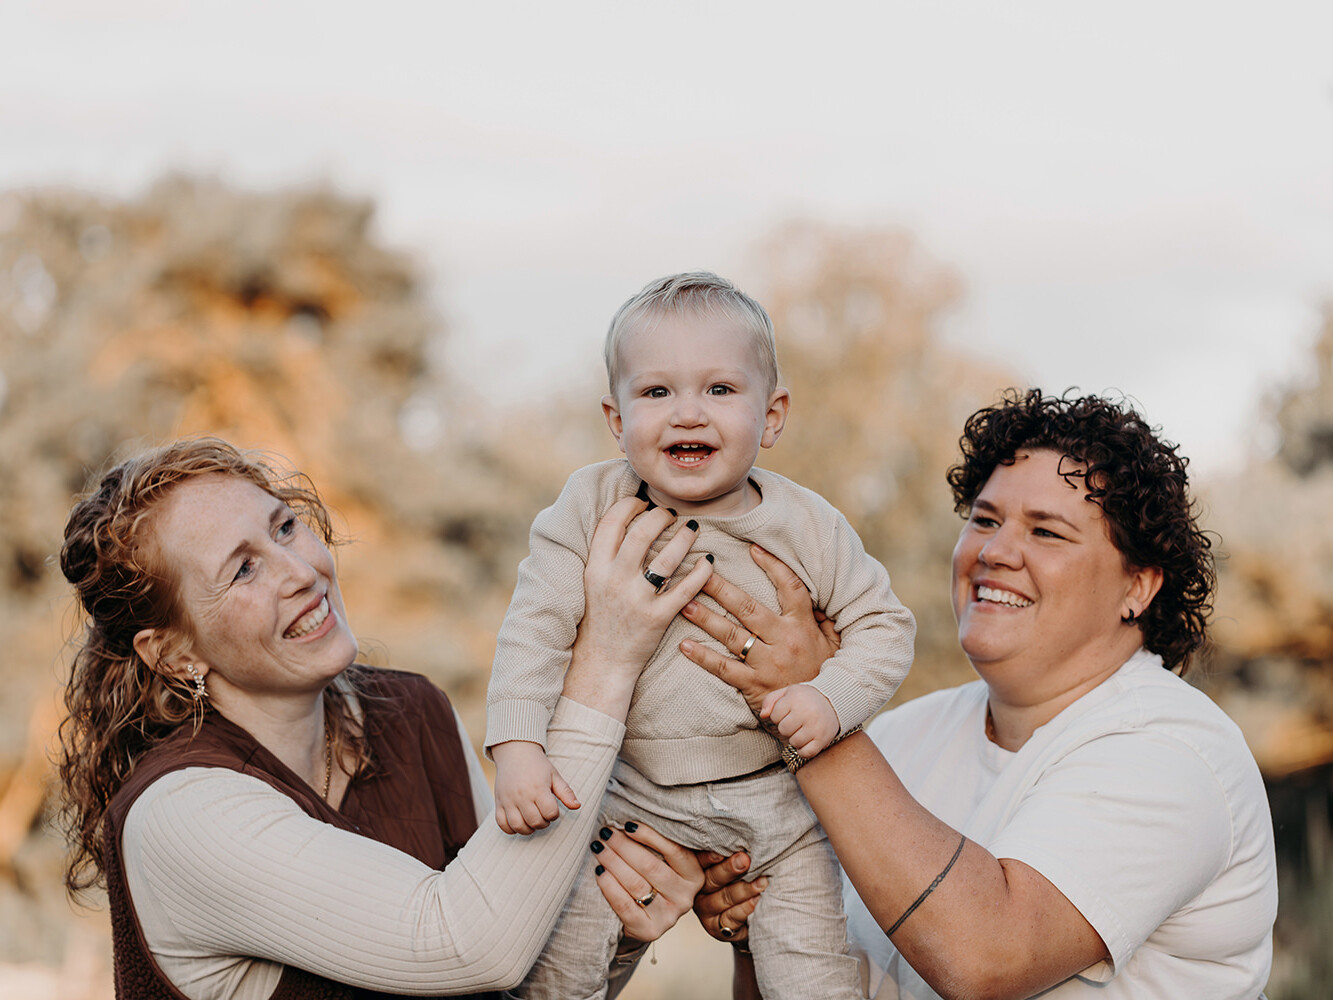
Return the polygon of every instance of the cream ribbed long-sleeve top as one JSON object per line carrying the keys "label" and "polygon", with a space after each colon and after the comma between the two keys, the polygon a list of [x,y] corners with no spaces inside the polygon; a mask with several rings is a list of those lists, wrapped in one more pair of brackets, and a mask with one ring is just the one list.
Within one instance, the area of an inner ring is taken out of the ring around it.
{"label": "cream ribbed long-sleeve top", "polygon": [[600,801],[624,730],[618,720],[563,698],[551,722],[549,753],[584,805],[530,838],[507,836],[495,825],[490,792],[460,722],[480,827],[443,873],[382,843],[335,828],[307,815],[292,800],[255,777],[220,768],[191,768],[169,773],[149,786],[128,811],[122,835],[126,879],[152,955],[176,986],[192,1000],[265,1000],[276,986],[284,964],[294,964],[333,980],[390,993],[429,995],[509,988],[519,982],[541,950],[593,836]]}

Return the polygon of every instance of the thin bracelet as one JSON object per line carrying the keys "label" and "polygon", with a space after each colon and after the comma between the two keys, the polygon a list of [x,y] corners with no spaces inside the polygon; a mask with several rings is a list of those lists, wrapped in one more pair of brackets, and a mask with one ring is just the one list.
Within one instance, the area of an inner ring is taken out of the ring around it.
{"label": "thin bracelet", "polygon": [[908,908],[896,922],[885,932],[889,938],[902,924],[924,901],[939,885],[954,865],[961,853],[963,846],[966,841],[966,836],[962,834],[958,845],[952,857],[948,863],[932,882]]}
{"label": "thin bracelet", "polygon": [[[783,742],[781,749],[782,760],[790,773],[794,773],[815,757],[803,758],[791,744]],[[863,724],[857,724],[831,741],[825,749],[863,730]]]}

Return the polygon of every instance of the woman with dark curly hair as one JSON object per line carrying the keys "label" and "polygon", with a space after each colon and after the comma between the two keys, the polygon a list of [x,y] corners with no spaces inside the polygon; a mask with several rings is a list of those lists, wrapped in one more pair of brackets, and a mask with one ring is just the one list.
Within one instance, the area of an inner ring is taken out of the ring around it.
{"label": "woman with dark curly hair", "polygon": [[[863,957],[868,997],[899,1000],[955,997],[1255,1000],[1267,983],[1277,894],[1271,823],[1261,775],[1236,725],[1181,676],[1204,640],[1214,581],[1211,550],[1188,492],[1184,460],[1127,405],[1099,397],[1053,397],[1013,391],[966,421],[961,462],[948,473],[957,509],[966,519],[954,551],[951,588],[959,641],[981,680],[921,697],[881,716],[800,766],[797,780],[830,837],[847,877],[849,931]],[[704,588],[735,620],[691,602],[683,612],[745,661],[689,644],[685,655],[737,687],[787,740],[780,690],[813,674],[837,638],[819,632],[796,577],[766,553],[754,553],[786,597],[781,616],[756,606],[715,575]],[[744,939],[747,913],[764,902],[754,887],[738,881],[695,904],[706,929],[733,942]],[[738,957],[739,995],[748,995],[748,959]]]}
{"label": "woman with dark curly hair", "polygon": [[[86,617],[67,690],[60,767],[65,817],[74,849],[66,882],[72,891],[105,882],[111,906],[117,996],[139,1000],[304,1000],[397,995],[487,995],[520,982],[547,938],[590,840],[598,838],[597,806],[616,755],[634,683],[668,624],[711,570],[702,558],[677,587],[658,594],[640,585],[645,560],[668,576],[687,554],[688,531],[654,555],[649,546],[672,518],[631,497],[611,509],[594,535],[585,578],[588,600],[551,728],[550,750],[583,806],[539,839],[508,838],[491,820],[493,804],[476,756],[444,694],[423,677],[360,666],[332,558],[330,518],[311,484],[215,439],[182,440],[129,459],[108,472],[68,517],[60,562]],[[648,874],[632,891],[657,905],[616,905],[630,935],[653,937],[688,907],[701,881],[693,856],[640,826],[633,834],[666,856],[641,849],[622,831],[600,830]]]}

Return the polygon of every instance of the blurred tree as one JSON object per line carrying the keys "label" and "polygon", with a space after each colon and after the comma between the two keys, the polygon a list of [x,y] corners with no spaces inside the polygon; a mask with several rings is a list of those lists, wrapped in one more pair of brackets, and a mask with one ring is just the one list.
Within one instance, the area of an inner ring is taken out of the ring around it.
{"label": "blurred tree", "polygon": [[1333,303],[1326,303],[1323,310],[1323,324],[1313,347],[1312,366],[1301,381],[1280,391],[1274,404],[1275,423],[1281,435],[1278,453],[1281,460],[1297,474],[1304,476],[1333,463]]}
{"label": "blurred tree", "polygon": [[823,494],[849,518],[870,551],[888,566],[896,592],[918,618],[917,658],[901,695],[909,697],[970,678],[972,671],[957,648],[948,591],[950,554],[960,526],[944,476],[958,455],[957,444],[965,418],[1016,380],[1014,375],[946,345],[939,328],[943,315],[962,295],[957,274],[931,259],[909,234],[895,229],[838,227],[797,221],[775,232],[760,248],[757,259],[766,289],[760,297],[776,323],[784,382],[792,389],[793,409],[780,443],[759,461]]}
{"label": "blurred tree", "polygon": [[1281,437],[1274,457],[1254,459],[1234,475],[1209,484],[1205,494],[1213,508],[1205,522],[1222,534],[1225,556],[1219,563],[1219,588],[1213,632],[1216,644],[1208,669],[1197,679],[1241,726],[1267,780],[1277,842],[1280,897],[1270,995],[1295,1000],[1326,998],[1333,964],[1328,942],[1333,934],[1333,676],[1333,535],[1328,516],[1333,506],[1333,306],[1327,306],[1304,377],[1278,389],[1269,400],[1269,418]]}
{"label": "blurred tree", "polygon": [[345,520],[354,544],[340,553],[355,623],[364,635],[393,637],[395,663],[443,678],[469,674],[489,659],[487,630],[476,615],[491,588],[511,574],[531,506],[522,496],[526,475],[498,458],[471,418],[471,406],[433,363],[442,334],[413,262],[376,242],[371,205],[321,189],[245,194],[212,182],[175,177],[160,182],[140,200],[116,204],[65,191],[7,195],[18,207],[0,241],[0,379],[0,456],[13,474],[0,481],[0,571],[11,592],[64,593],[45,571],[45,559],[56,550],[69,497],[116,454],[181,434],[207,432],[278,453],[311,476]]}

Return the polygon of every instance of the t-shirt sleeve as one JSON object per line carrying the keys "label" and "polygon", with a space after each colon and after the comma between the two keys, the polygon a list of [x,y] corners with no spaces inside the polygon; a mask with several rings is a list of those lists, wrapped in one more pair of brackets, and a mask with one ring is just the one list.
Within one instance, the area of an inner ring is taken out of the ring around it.
{"label": "t-shirt sleeve", "polygon": [[562,698],[550,726],[551,757],[584,804],[533,837],[510,837],[486,821],[444,872],[435,871],[408,854],[310,817],[288,798],[257,778],[224,769],[191,767],[156,780],[129,809],[122,834],[127,883],[151,950],[177,962],[241,955],[302,968],[339,982],[402,995],[506,989],[518,982],[538,955],[570,886],[597,822],[598,804],[624,731],[619,721]]}
{"label": "t-shirt sleeve", "polygon": [[1085,978],[1108,979],[1167,918],[1204,890],[1224,867],[1231,851],[1233,832],[1224,792],[1212,768],[1193,748],[1165,733],[1136,731],[1103,735],[1072,750],[1043,774],[1020,801],[1008,823],[987,846],[996,857],[1019,860],[1039,872],[1067,897],[1100,935],[1111,956],[1113,968],[1102,966],[1085,973]]}

